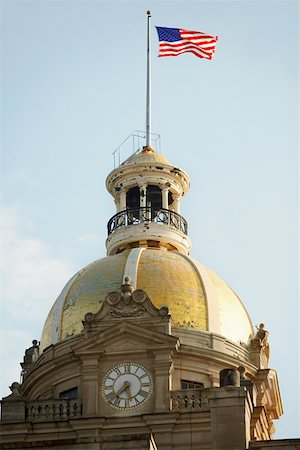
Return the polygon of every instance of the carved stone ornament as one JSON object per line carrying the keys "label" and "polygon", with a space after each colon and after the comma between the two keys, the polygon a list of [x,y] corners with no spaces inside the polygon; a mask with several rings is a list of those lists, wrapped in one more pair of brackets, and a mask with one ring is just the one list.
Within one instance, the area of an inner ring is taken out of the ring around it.
{"label": "carved stone ornament", "polygon": [[143,304],[148,298],[147,294],[142,290],[138,290],[134,291],[134,288],[131,283],[130,279],[127,276],[124,283],[121,287],[121,292],[113,292],[108,295],[105,300],[110,306],[108,314],[111,318],[143,317],[143,316],[147,315],[147,310]]}
{"label": "carved stone ornament", "polygon": [[124,283],[121,287],[120,292],[115,291],[108,294],[103,303],[98,313],[94,314],[90,313],[90,312],[85,315],[85,323],[90,323],[99,320],[119,319],[133,317],[137,318],[146,317],[168,317],[169,312],[167,307],[162,307],[161,309],[157,309],[152,303],[145,291],[139,289],[135,290],[129,278],[127,276]]}

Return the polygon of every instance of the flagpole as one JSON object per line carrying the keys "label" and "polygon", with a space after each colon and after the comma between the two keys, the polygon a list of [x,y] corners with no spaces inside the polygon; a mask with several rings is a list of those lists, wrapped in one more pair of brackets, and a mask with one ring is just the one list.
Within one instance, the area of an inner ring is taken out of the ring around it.
{"label": "flagpole", "polygon": [[151,63],[150,56],[151,58],[150,49],[151,51],[150,42],[150,27],[151,11],[148,10],[147,13],[147,76],[146,99],[146,147],[152,146],[151,145]]}

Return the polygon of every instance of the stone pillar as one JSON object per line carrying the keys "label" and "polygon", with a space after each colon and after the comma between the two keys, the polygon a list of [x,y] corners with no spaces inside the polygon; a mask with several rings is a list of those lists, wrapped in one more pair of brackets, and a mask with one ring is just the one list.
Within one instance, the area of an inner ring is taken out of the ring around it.
{"label": "stone pillar", "polygon": [[168,209],[168,195],[169,191],[167,187],[163,187],[165,188],[162,188],[162,208],[167,209]]}
{"label": "stone pillar", "polygon": [[91,356],[91,357],[82,359],[82,392],[81,394],[82,398],[83,416],[85,417],[98,415],[99,393],[98,377],[99,377],[98,365],[98,361],[97,357]]}
{"label": "stone pillar", "polygon": [[147,191],[147,186],[145,185],[141,185],[143,186],[139,186],[140,190],[140,207],[146,207]]}
{"label": "stone pillar", "polygon": [[154,391],[155,399],[155,412],[169,411],[170,407],[170,377],[173,370],[173,364],[170,359],[170,355],[163,352],[155,355],[154,373],[155,385]]}
{"label": "stone pillar", "polygon": [[121,211],[124,211],[126,208],[126,192],[123,188],[120,192],[119,208],[118,209],[119,213]]}
{"label": "stone pillar", "polygon": [[173,194],[174,201],[173,202],[174,207],[174,211],[179,214],[180,214],[180,198],[179,194]]}
{"label": "stone pillar", "polygon": [[244,450],[249,447],[250,437],[250,429],[251,415],[253,411],[253,405],[250,396],[245,387],[226,386],[221,388],[215,388],[211,389],[208,395],[209,407],[211,411],[211,430],[213,438],[212,450]]}

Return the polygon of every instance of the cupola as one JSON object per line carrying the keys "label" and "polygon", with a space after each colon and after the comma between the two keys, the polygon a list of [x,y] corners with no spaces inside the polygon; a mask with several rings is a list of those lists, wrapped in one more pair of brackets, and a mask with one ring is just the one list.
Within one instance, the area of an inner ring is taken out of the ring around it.
{"label": "cupola", "polygon": [[116,206],[116,214],[108,221],[108,237],[106,241],[107,254],[112,255],[131,248],[140,247],[162,248],[167,250],[180,252],[187,255],[190,250],[190,241],[187,234],[188,230],[187,221],[180,215],[180,201],[189,189],[190,183],[188,175],[181,169],[173,165],[163,156],[155,151],[153,147],[147,146],[130,157],[108,175],[106,182],[107,191],[114,197]]}

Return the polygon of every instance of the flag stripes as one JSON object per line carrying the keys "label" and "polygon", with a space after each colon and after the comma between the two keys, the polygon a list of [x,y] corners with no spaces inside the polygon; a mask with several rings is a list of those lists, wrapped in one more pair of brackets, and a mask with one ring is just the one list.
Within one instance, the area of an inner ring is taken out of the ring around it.
{"label": "flag stripes", "polygon": [[159,56],[177,56],[186,52],[190,52],[200,58],[211,59],[215,52],[216,43],[219,37],[211,36],[202,32],[162,27],[156,27],[157,29],[159,40]]}

